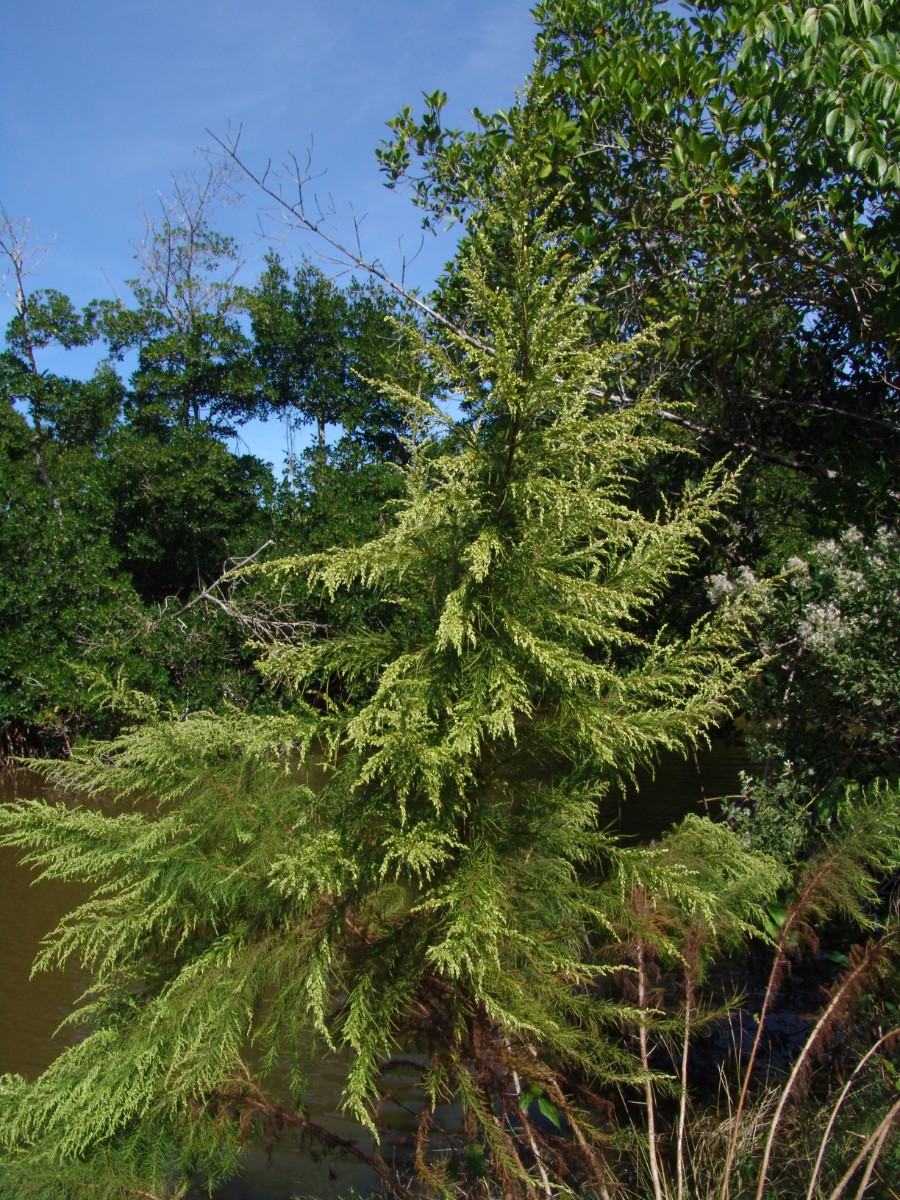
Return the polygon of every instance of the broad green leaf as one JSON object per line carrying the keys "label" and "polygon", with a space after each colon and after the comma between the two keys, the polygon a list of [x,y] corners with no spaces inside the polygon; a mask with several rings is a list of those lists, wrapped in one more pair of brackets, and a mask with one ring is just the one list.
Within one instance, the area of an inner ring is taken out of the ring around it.
{"label": "broad green leaf", "polygon": [[815,44],[817,44],[819,39],[819,20],[820,16],[818,8],[810,7],[805,13],[800,26],[803,35]]}
{"label": "broad green leaf", "polygon": [[558,1109],[543,1095],[537,1098],[538,1107],[541,1114],[553,1124],[557,1129],[561,1129],[561,1123]]}

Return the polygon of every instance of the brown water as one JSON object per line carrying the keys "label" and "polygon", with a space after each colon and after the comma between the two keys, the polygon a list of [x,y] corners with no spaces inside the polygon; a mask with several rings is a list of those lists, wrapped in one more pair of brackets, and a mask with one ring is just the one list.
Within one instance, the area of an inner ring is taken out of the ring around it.
{"label": "brown water", "polygon": [[[54,1030],[70,1011],[86,981],[77,969],[29,976],[42,939],[56,924],[62,915],[87,896],[86,888],[54,881],[35,882],[35,872],[18,864],[16,851],[0,847],[0,998],[0,1073],[20,1073],[31,1077],[47,1066],[71,1036],[64,1033],[54,1036]],[[0,770],[0,801],[6,802],[18,798],[58,798],[34,772]]]}
{"label": "brown water", "polygon": [[[30,976],[31,965],[42,941],[65,913],[87,896],[84,886],[47,881],[35,883],[34,873],[18,864],[16,852],[0,848],[0,1073],[17,1073],[34,1079],[77,1033],[69,1029],[56,1030],[88,982],[74,963],[64,970]],[[604,823],[630,839],[646,840],[658,834],[687,812],[715,808],[716,799],[739,791],[739,773],[751,766],[742,745],[715,743],[712,749],[682,761],[673,757],[662,762],[653,779],[641,779],[639,791],[611,796],[602,813]],[[284,1200],[302,1194],[326,1199],[355,1190],[363,1194],[372,1190],[375,1181],[362,1163],[336,1158],[315,1160],[286,1140],[270,1158],[261,1150],[248,1153],[244,1177],[219,1191],[219,1200]],[[324,1062],[306,1094],[310,1118],[345,1138],[357,1137],[360,1129],[338,1111],[344,1068],[338,1059]],[[36,773],[22,770],[0,772],[0,801],[40,797],[65,803],[67,796],[48,787]],[[411,1121],[398,1106],[382,1151],[389,1162],[394,1154],[402,1155]],[[405,1092],[412,1100],[412,1077],[398,1076],[389,1083],[403,1100]],[[359,1140],[361,1150],[371,1149],[364,1139]]]}

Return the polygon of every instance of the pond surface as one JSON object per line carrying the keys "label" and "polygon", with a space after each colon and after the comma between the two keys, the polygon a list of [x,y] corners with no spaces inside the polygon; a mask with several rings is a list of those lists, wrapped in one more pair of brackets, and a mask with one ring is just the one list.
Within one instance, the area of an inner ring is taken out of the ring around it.
{"label": "pond surface", "polygon": [[[0,1072],[17,1073],[34,1079],[78,1033],[59,1026],[89,981],[72,963],[64,971],[42,972],[30,979],[31,965],[43,939],[64,914],[88,895],[84,886],[47,881],[35,882],[35,873],[19,865],[15,851],[0,849]],[[662,761],[653,779],[641,778],[638,789],[610,796],[601,813],[603,823],[629,840],[648,840],[690,811],[715,811],[718,799],[740,791],[740,772],[752,769],[744,746],[720,742],[686,760],[670,757]],[[285,1139],[270,1157],[262,1149],[248,1154],[243,1178],[220,1190],[217,1200],[284,1200],[302,1194],[328,1200],[355,1190],[363,1195],[374,1188],[374,1180],[364,1164],[341,1158],[314,1158]],[[323,1063],[306,1095],[310,1118],[346,1139],[359,1136],[359,1126],[343,1117],[338,1108],[344,1068],[338,1059]],[[68,796],[51,788],[34,771],[0,771],[0,801],[39,797],[66,803]],[[389,1163],[395,1154],[403,1156],[411,1119],[400,1108],[382,1152]],[[389,1083],[400,1095],[412,1089],[411,1077],[398,1076]],[[371,1149],[364,1139],[359,1139],[361,1150]]]}

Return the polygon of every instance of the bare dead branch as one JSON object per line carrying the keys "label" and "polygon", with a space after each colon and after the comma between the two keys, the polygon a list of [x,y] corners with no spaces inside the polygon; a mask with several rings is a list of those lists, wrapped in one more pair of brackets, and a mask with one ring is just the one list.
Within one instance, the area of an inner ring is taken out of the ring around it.
{"label": "bare dead branch", "polygon": [[[228,134],[221,137],[207,130],[228,160],[265,195],[279,207],[290,225],[316,235],[339,256],[338,263],[348,270],[358,269],[377,279],[409,303],[430,320],[451,332],[454,336],[483,352],[492,353],[492,348],[429,305],[418,295],[392,276],[378,259],[367,259],[362,253],[358,219],[354,219],[354,236],[358,247],[354,251],[330,231],[326,224],[327,216],[320,210],[315,218],[308,211],[303,189],[311,178],[308,171],[301,170],[295,155],[291,156],[290,167],[285,163],[286,175],[276,175],[272,170],[270,161],[262,172],[256,171],[249,165],[240,152],[241,129],[235,136]],[[284,192],[287,182],[296,190],[295,198],[288,197]]]}
{"label": "bare dead branch", "polygon": [[[33,339],[29,323],[28,299],[25,289],[25,279],[47,255],[49,248],[33,241],[30,223],[27,219],[13,219],[0,204],[0,251],[7,261],[0,286],[12,303],[20,320],[22,336],[31,374],[36,377],[40,374],[37,364]],[[31,442],[32,457],[39,482],[50,494],[57,522],[62,525],[62,512],[59,498],[41,454],[42,429],[37,404],[31,404],[32,429]],[[15,296],[7,289],[6,282],[11,274],[14,281]]]}
{"label": "bare dead branch", "polygon": [[222,589],[226,582],[233,586],[244,582],[246,578],[242,573],[263,551],[273,544],[271,538],[253,552],[224,571],[215,581],[204,588],[173,615],[176,619],[201,602],[212,603],[249,631],[253,640],[271,643],[290,641],[302,634],[307,634],[313,631],[328,632],[329,626],[321,623],[289,619],[282,608],[266,612],[252,612],[241,607],[233,600],[230,589],[226,594]]}
{"label": "bare dead branch", "polygon": [[216,234],[210,222],[210,212],[218,203],[235,202],[230,183],[236,172],[226,164],[209,163],[206,173],[172,177],[170,196],[157,195],[158,215],[144,210],[145,235],[136,248],[135,257],[140,269],[140,277],[134,283],[153,292],[155,300],[178,329],[184,331],[192,327],[200,313],[227,315],[234,306],[234,291],[238,275],[244,264],[234,240]]}
{"label": "bare dead branch", "polygon": [[[379,260],[368,260],[362,252],[358,221],[354,220],[355,251],[337,238],[326,226],[327,215],[320,210],[316,218],[309,214],[303,188],[313,179],[309,172],[309,156],[304,170],[294,155],[285,176],[273,172],[270,159],[262,172],[254,171],[240,152],[241,128],[235,135],[227,134],[221,137],[207,130],[229,162],[280,208],[289,226],[313,233],[338,254],[337,264],[348,270],[358,269],[373,276],[410,303],[425,316],[449,331],[459,339],[485,353],[492,354],[493,348],[443,315],[390,275]],[[757,458],[824,480],[839,482],[844,478],[834,469],[777,454],[753,442],[735,439],[666,409],[658,409],[657,414],[664,420],[748,453]],[[294,197],[286,195],[284,186],[289,183],[295,191]],[[900,499],[900,492],[890,490],[891,499]]]}
{"label": "bare dead branch", "polygon": [[[12,218],[4,206],[0,203],[0,251],[7,262],[0,279],[0,286],[20,317],[25,318],[27,307],[27,300],[24,288],[24,279],[35,270],[47,255],[51,247],[34,241],[30,221],[26,218]],[[9,291],[6,284],[11,275],[16,292]]]}

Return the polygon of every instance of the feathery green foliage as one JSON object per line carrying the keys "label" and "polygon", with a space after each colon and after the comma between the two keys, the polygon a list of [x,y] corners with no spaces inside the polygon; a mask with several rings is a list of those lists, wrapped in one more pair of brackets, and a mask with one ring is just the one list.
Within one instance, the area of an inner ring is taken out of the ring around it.
{"label": "feathery green foliage", "polygon": [[[377,1130],[381,1066],[399,1044],[422,1054],[419,1175],[440,1192],[453,1184],[426,1147],[433,1109],[455,1095],[463,1104],[466,1143],[507,1195],[532,1192],[531,1170],[605,1182],[601,1128],[586,1099],[598,1081],[640,1082],[643,1068],[620,1046],[617,1031],[635,1010],[601,994],[601,947],[621,937],[625,896],[641,888],[662,906],[734,934],[752,925],[752,911],[783,881],[776,865],[741,848],[729,831],[696,823],[656,850],[625,852],[597,827],[597,801],[610,780],[652,763],[660,750],[695,745],[723,718],[742,673],[743,614],[726,605],[681,639],[651,627],[654,604],[684,575],[733,488],[725,471],[708,472],[673,508],[651,515],[632,498],[634,473],[671,445],[654,430],[650,402],[617,408],[615,384],[622,366],[653,343],[592,348],[581,279],[572,280],[525,163],[507,165],[494,202],[491,234],[473,237],[463,275],[474,338],[462,333],[422,345],[447,394],[463,396],[475,421],[455,429],[456,447],[444,451],[428,437],[446,419],[432,401],[405,394],[413,429],[405,495],[372,543],[265,565],[265,574],[304,579],[312,595],[374,594],[384,615],[379,629],[330,628],[301,641],[263,648],[262,671],[297,694],[291,714],[267,720],[227,714],[141,728],[56,766],[57,777],[96,793],[132,797],[133,810],[116,814],[25,802],[3,813],[4,843],[23,847],[47,876],[89,880],[95,891],[50,937],[41,966],[75,955],[92,973],[76,1022],[90,1031],[32,1084],[6,1079],[0,1118],[0,1196],[86,1197],[100,1179],[107,1195],[180,1195],[195,1174],[211,1182],[233,1172],[240,1143],[268,1125],[319,1134],[302,1113],[302,1065],[330,1048],[347,1056],[345,1107],[364,1126]],[[523,1098],[532,1094],[567,1124],[567,1138],[540,1144]],[[267,1072],[284,1061],[292,1066],[292,1098],[265,1090]],[[497,291],[488,282],[487,262],[500,240],[509,282]]]}

